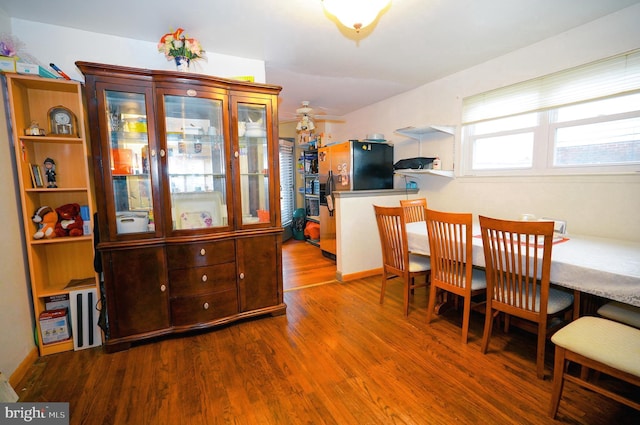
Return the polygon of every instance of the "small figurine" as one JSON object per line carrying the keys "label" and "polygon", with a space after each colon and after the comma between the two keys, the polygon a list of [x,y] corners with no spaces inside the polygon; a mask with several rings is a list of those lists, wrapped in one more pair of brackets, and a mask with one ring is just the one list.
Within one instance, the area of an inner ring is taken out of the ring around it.
{"label": "small figurine", "polygon": [[57,188],[56,180],[55,161],[50,158],[46,158],[44,162],[45,172],[47,180],[47,188]]}

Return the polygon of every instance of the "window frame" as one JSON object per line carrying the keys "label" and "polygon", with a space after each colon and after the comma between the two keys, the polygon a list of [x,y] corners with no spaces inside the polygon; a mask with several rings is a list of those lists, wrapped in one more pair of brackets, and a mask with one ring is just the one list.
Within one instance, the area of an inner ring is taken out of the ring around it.
{"label": "window frame", "polygon": [[[549,75],[465,98],[462,107],[462,123],[460,137],[460,176],[508,176],[586,174],[624,174],[640,172],[640,162],[612,164],[554,165],[554,157],[556,150],[556,131],[560,129],[640,117],[640,104],[635,110],[612,114],[591,116],[557,123],[555,119],[558,110],[568,106],[584,104],[605,99],[613,99],[631,94],[640,94],[640,49],[634,51]],[[505,167],[473,169],[476,141],[487,138],[529,133],[533,134],[532,162],[530,167]],[[504,119],[515,118],[535,113],[537,125],[517,127],[507,121],[503,127],[493,131],[476,134],[476,126]],[[585,88],[584,94],[579,90],[582,83]],[[566,89],[567,95],[562,94]]]}
{"label": "window frame", "polygon": [[295,160],[294,143],[292,140],[280,138],[279,143],[280,191],[281,219],[282,227],[290,226],[293,221],[293,214],[295,207]]}

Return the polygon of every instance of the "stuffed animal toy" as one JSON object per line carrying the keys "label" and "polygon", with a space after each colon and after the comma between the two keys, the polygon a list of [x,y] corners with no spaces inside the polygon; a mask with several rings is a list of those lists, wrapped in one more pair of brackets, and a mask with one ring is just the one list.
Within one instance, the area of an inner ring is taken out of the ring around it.
{"label": "stuffed animal toy", "polygon": [[58,221],[58,213],[48,206],[42,206],[36,210],[31,220],[37,225],[37,232],[33,235],[34,239],[53,238],[56,236],[55,227]]}
{"label": "stuffed animal toy", "polygon": [[55,233],[57,237],[72,236],[83,236],[83,220],[80,213],[80,206],[76,203],[69,204],[65,204],[55,209],[58,215],[58,221],[55,227]]}

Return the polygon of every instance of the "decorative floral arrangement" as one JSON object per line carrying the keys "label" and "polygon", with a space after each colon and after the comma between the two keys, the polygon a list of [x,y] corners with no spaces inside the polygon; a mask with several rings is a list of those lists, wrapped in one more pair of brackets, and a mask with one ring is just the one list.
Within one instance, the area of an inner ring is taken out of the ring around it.
{"label": "decorative floral arrangement", "polygon": [[11,57],[16,56],[16,51],[13,47],[12,45],[7,42],[3,41],[0,41],[0,55],[2,56]]}
{"label": "decorative floral arrangement", "polygon": [[168,61],[174,60],[177,57],[184,57],[190,60],[205,58],[205,52],[202,48],[198,40],[194,38],[187,38],[182,28],[178,28],[175,32],[171,32],[164,35],[160,40],[158,44],[158,51],[164,54]]}
{"label": "decorative floral arrangement", "polygon": [[0,55],[7,57],[13,57],[18,55],[18,50],[24,45],[19,40],[8,34],[0,34]]}

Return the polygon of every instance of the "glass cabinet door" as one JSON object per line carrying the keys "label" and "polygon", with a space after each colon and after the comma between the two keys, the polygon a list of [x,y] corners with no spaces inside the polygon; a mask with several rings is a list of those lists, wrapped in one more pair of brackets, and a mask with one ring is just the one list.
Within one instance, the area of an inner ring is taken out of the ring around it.
{"label": "glass cabinet door", "polygon": [[269,141],[267,135],[267,129],[270,124],[268,105],[237,101],[238,134],[238,150],[240,190],[241,225],[270,222],[270,200],[269,193],[270,186]]}
{"label": "glass cabinet door", "polygon": [[147,94],[112,90],[103,90],[106,115],[106,125],[110,142],[108,164],[103,164],[103,167],[109,167],[111,179],[111,187],[105,187],[106,191],[112,191],[113,204],[116,218],[115,228],[111,230],[111,234],[121,235],[131,233],[155,232],[153,213],[154,202],[150,164],[150,152],[149,135],[147,131]]}
{"label": "glass cabinet door", "polygon": [[169,196],[171,204],[171,231],[228,227],[227,186],[227,149],[225,143],[225,124],[224,97],[216,98],[176,95],[166,92],[163,97],[163,104],[165,120],[166,172]]}

